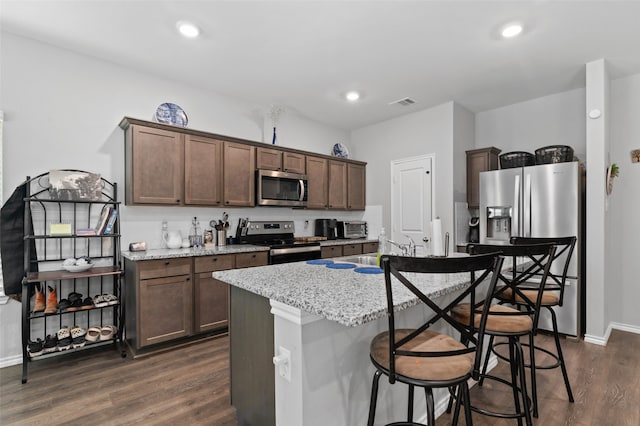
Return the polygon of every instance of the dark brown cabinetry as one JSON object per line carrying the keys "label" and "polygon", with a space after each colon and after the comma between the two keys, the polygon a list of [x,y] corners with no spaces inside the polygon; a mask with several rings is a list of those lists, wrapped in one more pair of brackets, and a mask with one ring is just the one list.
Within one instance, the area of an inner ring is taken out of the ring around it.
{"label": "dark brown cabinetry", "polygon": [[310,209],[323,209],[328,207],[328,159],[311,156],[306,156],[306,167],[308,178],[308,200],[307,207]]}
{"label": "dark brown cabinetry", "polygon": [[321,247],[321,258],[330,258],[343,256],[343,249],[341,245],[337,245],[333,246],[325,246]]}
{"label": "dark brown cabinetry", "polygon": [[198,257],[194,259],[194,333],[201,333],[226,328],[228,323],[228,285],[211,277],[211,272],[233,269],[235,268],[235,255],[221,255],[219,256],[210,256]]}
{"label": "dark brown cabinetry", "polygon": [[362,243],[362,253],[364,254],[377,252],[378,248],[378,242],[370,242],[366,243]]}
{"label": "dark brown cabinetry", "polygon": [[350,210],[364,210],[366,205],[366,169],[364,165],[349,163],[347,163],[347,199],[348,203],[347,208]]}
{"label": "dark brown cabinetry", "polygon": [[255,206],[255,154],[256,148],[250,145],[231,142],[224,142],[224,205],[231,206]]}
{"label": "dark brown cabinetry", "polygon": [[176,132],[135,125],[131,125],[127,131],[125,140],[126,148],[126,184],[125,196],[127,204],[158,204],[177,205],[182,204],[184,179],[184,146],[183,135]]}
{"label": "dark brown cabinetry", "polygon": [[374,241],[372,242],[367,242],[363,243],[359,242],[340,244],[328,246],[321,246],[321,258],[329,258],[362,254],[375,253],[378,247],[378,243]]}
{"label": "dark brown cabinetry", "polygon": [[488,147],[474,150],[466,151],[467,175],[467,203],[469,208],[479,208],[479,176],[480,172],[498,169],[498,156],[501,151],[500,149],[493,147]]}
{"label": "dark brown cabinetry", "polygon": [[141,350],[153,350],[154,345],[160,343],[171,344],[174,340],[200,334],[225,330],[228,325],[229,288],[227,284],[213,278],[211,272],[232,269],[268,265],[268,251],[246,253],[136,261],[125,259],[125,272],[128,284],[126,293],[127,321],[127,340],[135,353]]}
{"label": "dark brown cabinetry", "polygon": [[329,160],[328,173],[328,209],[347,209],[347,163],[341,161]]}
{"label": "dark brown cabinetry", "polygon": [[353,244],[347,244],[343,246],[343,255],[345,256],[362,254],[362,244],[355,243]]}
{"label": "dark brown cabinetry", "polygon": [[128,286],[127,287],[127,339],[132,348],[136,350],[150,345],[164,342],[191,335],[192,331],[192,299],[191,258],[176,258],[133,262],[126,260],[125,268]]}
{"label": "dark brown cabinetry", "polygon": [[306,170],[305,160],[306,156],[302,154],[275,149],[258,147],[256,150],[256,168],[261,169],[281,171],[304,174]]}
{"label": "dark brown cabinetry", "polygon": [[194,205],[205,205],[214,206],[222,204],[222,190],[223,184],[222,161],[222,153],[223,141],[194,135],[185,135],[185,174],[184,178],[185,198],[185,204]]}

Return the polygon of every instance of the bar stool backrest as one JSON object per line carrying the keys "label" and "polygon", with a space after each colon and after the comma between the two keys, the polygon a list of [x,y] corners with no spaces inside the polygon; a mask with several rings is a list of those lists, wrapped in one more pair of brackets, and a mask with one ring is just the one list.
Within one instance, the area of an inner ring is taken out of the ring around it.
{"label": "bar stool backrest", "polygon": [[[577,240],[575,236],[569,237],[551,237],[547,238],[537,237],[512,237],[510,241],[513,245],[542,244],[552,243],[556,246],[556,250],[551,268],[548,275],[547,290],[558,290],[559,296],[558,306],[563,306],[563,296],[569,267]],[[539,267],[531,271],[530,277],[539,277],[543,272],[543,268]],[[554,271],[561,271],[559,273]],[[565,257],[562,259],[563,254]]]}
{"label": "bar stool backrest", "polygon": [[[487,317],[490,303],[485,303],[479,328],[475,334],[451,318],[451,309],[467,297],[471,298],[471,303],[480,305],[486,299],[490,300],[495,291],[498,275],[503,263],[503,258],[496,253],[477,256],[442,258],[410,257],[383,255],[381,259],[381,266],[384,270],[387,304],[387,310],[390,342],[389,347],[389,357],[390,361],[389,378],[390,384],[395,382],[395,356],[430,357],[452,356],[475,352],[474,377],[479,372]],[[413,332],[400,340],[395,339],[394,282],[396,278],[403,286],[419,298],[434,313],[425,322],[417,326]],[[470,273],[471,283],[451,302],[444,306],[440,306],[422,291],[407,277],[406,273],[431,274],[441,274]],[[449,324],[461,333],[462,337],[472,343],[468,348],[444,352],[412,351],[398,349],[432,326],[440,319]],[[481,286],[486,279],[490,281],[485,291]],[[475,301],[479,298],[480,302]]]}
{"label": "bar stool backrest", "polygon": [[[554,244],[549,243],[545,244],[496,245],[486,244],[471,244],[467,246],[468,253],[473,254],[493,253],[497,252],[506,257],[511,257],[512,263],[510,270],[499,272],[499,279],[504,285],[497,288],[495,296],[499,296],[500,292],[506,294],[510,290],[510,302],[516,304],[517,299],[523,300],[526,304],[526,309],[521,312],[532,317],[533,329],[537,329],[541,304],[551,265],[555,255],[556,249]],[[531,271],[541,269],[540,282],[536,284],[537,296],[535,300],[530,299],[524,291],[528,289],[531,283],[527,281],[533,275]],[[524,263],[519,263],[519,259],[525,258]]]}

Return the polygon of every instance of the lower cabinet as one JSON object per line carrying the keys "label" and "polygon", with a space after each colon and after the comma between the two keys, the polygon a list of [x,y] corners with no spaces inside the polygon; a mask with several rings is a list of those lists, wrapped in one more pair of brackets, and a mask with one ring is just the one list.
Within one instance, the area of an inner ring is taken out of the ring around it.
{"label": "lower cabinet", "polygon": [[125,273],[127,285],[125,286],[126,322],[126,336],[128,344],[134,352],[161,343],[169,343],[174,340],[205,333],[225,330],[228,326],[229,296],[228,285],[211,277],[212,272],[230,269],[268,265],[268,252],[262,252],[152,260],[132,261],[125,258]]}
{"label": "lower cabinet", "polygon": [[351,244],[347,244],[343,246],[342,245],[343,252],[343,256],[356,255],[362,254],[362,244],[360,243],[355,243]]}

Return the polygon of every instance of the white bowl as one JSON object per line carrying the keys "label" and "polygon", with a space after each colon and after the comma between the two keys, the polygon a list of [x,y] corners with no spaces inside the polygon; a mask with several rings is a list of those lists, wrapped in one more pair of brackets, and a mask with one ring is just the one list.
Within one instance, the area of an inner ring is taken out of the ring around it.
{"label": "white bowl", "polygon": [[88,264],[78,265],[63,265],[63,268],[69,272],[82,272],[92,268],[94,266],[93,262]]}

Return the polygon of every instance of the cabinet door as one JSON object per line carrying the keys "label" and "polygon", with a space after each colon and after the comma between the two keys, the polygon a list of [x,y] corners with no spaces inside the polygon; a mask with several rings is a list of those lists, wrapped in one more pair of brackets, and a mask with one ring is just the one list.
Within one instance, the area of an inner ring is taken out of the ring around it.
{"label": "cabinet door", "polygon": [[349,210],[364,210],[366,202],[366,169],[364,165],[348,163],[347,166],[347,173],[348,195],[347,197]]}
{"label": "cabinet door", "polygon": [[356,255],[362,254],[362,244],[360,243],[356,243],[352,244],[348,244],[343,246],[343,256]]}
{"label": "cabinet door", "polygon": [[362,246],[362,253],[364,254],[369,253],[373,253],[377,252],[378,248],[378,243],[376,242],[370,242],[368,243],[363,243]]}
{"label": "cabinet door", "polygon": [[224,142],[224,204],[230,206],[255,206],[255,147],[248,145],[230,142]]}
{"label": "cabinet door", "polygon": [[329,160],[328,198],[328,207],[331,209],[347,209],[347,163],[341,161]]}
{"label": "cabinet door", "polygon": [[167,341],[182,337],[192,335],[192,283],[189,275],[181,275],[168,277],[143,280],[139,282],[138,317],[138,328],[139,346],[142,347]]}
{"label": "cabinet door", "polygon": [[331,258],[343,256],[343,250],[342,246],[337,245],[339,246],[325,246],[321,248],[321,258]]}
{"label": "cabinet door", "polygon": [[268,265],[268,252],[264,251],[264,252],[247,253],[237,254],[236,257],[236,268],[244,268],[251,267]]}
{"label": "cabinet door", "polygon": [[200,333],[207,332],[225,328],[228,324],[228,285],[221,281],[213,279],[210,272],[233,269],[235,266],[235,255],[222,255],[218,256],[209,256],[195,257],[194,262],[194,333]]}
{"label": "cabinet door", "polygon": [[306,160],[306,156],[301,154],[289,152],[283,152],[283,170],[287,172],[305,174],[306,170],[306,166],[305,162]]}
{"label": "cabinet door", "polygon": [[306,156],[306,167],[308,178],[308,200],[307,207],[310,209],[323,209],[328,207],[328,160],[320,157]]}
{"label": "cabinet door", "polygon": [[181,204],[183,196],[184,176],[184,146],[183,137],[180,133],[141,126],[131,125],[127,144],[127,151],[126,166],[127,180],[126,184],[128,204]]}
{"label": "cabinet door", "polygon": [[479,208],[479,176],[480,172],[498,169],[498,155],[501,151],[494,147],[466,151],[467,159],[467,203],[469,208]]}
{"label": "cabinet door", "polygon": [[218,140],[202,137],[190,135],[185,135],[185,204],[218,206],[222,201],[222,150],[223,142]]}
{"label": "cabinet door", "polygon": [[256,155],[257,169],[264,169],[280,171],[282,170],[282,151],[274,149],[263,148],[261,147],[256,149]]}

